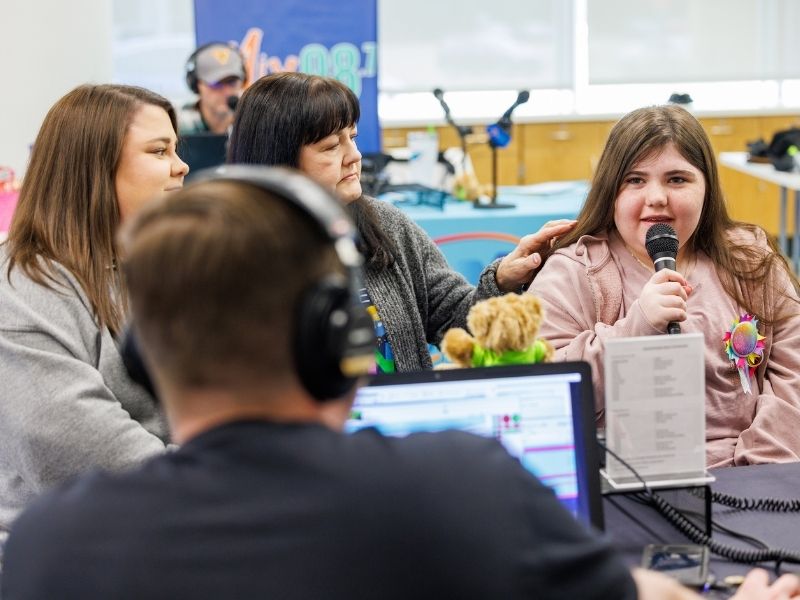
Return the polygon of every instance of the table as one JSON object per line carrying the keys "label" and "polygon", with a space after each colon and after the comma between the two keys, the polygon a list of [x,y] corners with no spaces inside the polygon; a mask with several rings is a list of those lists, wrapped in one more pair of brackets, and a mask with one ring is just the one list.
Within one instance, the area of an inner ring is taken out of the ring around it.
{"label": "table", "polygon": [[[670,524],[653,508],[641,505],[621,494],[604,497],[604,505],[606,529],[614,545],[621,551],[628,565],[639,565],[643,547],[650,543],[689,543],[688,539]],[[800,463],[790,463],[716,469],[711,472],[717,479],[711,486],[712,490],[745,497],[757,498],[770,497],[792,499],[800,497]],[[800,513],[778,513],[759,511],[738,511],[715,504],[713,508],[713,517],[715,521],[733,530],[755,536],[771,546],[800,552]],[[728,561],[712,554],[710,564],[712,572],[719,578],[735,574],[743,574],[753,567]],[[743,548],[753,548],[742,541],[723,533],[714,532],[712,537],[721,542]],[[800,572],[800,565],[783,565],[783,570],[789,572]],[[761,565],[770,570],[773,564]]]}
{"label": "table", "polygon": [[719,156],[719,164],[771,183],[777,184],[780,188],[780,211],[779,234],[779,246],[788,257],[789,251],[787,240],[787,199],[789,190],[794,191],[794,216],[795,220],[791,254],[791,263],[795,273],[800,273],[800,174],[778,171],[769,163],[747,163],[748,152],[722,152]]}
{"label": "table", "polygon": [[588,183],[584,181],[566,181],[524,186],[502,186],[498,188],[498,203],[514,204],[514,208],[476,209],[471,203],[450,199],[445,202],[443,209],[435,206],[404,202],[395,202],[409,217],[422,227],[441,249],[453,269],[463,274],[471,284],[476,284],[481,271],[491,261],[510,252],[524,235],[535,232],[549,220],[575,218],[582,207],[588,190]]}

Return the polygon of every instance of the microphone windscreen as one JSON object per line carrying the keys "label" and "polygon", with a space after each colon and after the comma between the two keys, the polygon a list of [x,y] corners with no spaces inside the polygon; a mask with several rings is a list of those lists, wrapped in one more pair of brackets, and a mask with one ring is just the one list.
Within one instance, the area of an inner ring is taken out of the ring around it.
{"label": "microphone windscreen", "polygon": [[437,88],[433,90],[433,93],[436,98],[440,100],[443,98],[443,90],[439,88]]}
{"label": "microphone windscreen", "polygon": [[226,102],[229,108],[234,112],[238,104],[239,98],[237,95],[230,95],[226,100]]}
{"label": "microphone windscreen", "polygon": [[526,90],[519,92],[517,100],[517,104],[522,104],[528,102],[530,96],[530,92]]}
{"label": "microphone windscreen", "polygon": [[501,148],[507,147],[511,140],[510,127],[506,126],[502,121],[488,126],[486,130],[489,137],[490,142],[494,147]]}
{"label": "microphone windscreen", "polygon": [[654,260],[659,255],[663,255],[668,254],[673,256],[677,256],[679,245],[679,241],[675,230],[669,225],[665,223],[657,223],[649,228],[645,237],[645,246],[650,257]]}

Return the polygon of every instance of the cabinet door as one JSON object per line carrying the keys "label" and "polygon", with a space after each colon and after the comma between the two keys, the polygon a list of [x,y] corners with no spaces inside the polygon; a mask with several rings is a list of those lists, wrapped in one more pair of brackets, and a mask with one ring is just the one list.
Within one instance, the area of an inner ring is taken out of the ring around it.
{"label": "cabinet door", "polygon": [[392,149],[405,147],[407,144],[407,132],[412,129],[394,128],[382,128],[382,139],[383,151],[387,152]]}
{"label": "cabinet door", "polygon": [[570,123],[531,123],[523,125],[524,131],[523,137],[525,145],[523,151],[524,174],[523,181],[527,184],[548,181],[590,179],[601,153],[610,125],[604,122],[572,122]]}
{"label": "cabinet door", "polygon": [[[776,233],[778,228],[778,202],[761,197],[759,190],[759,181],[753,177],[720,165],[719,169],[720,179],[729,214],[733,219],[758,224],[772,234]],[[760,134],[757,118],[702,118],[701,122],[710,139],[715,155],[727,151],[745,151],[748,143],[757,139]]]}
{"label": "cabinet door", "polygon": [[766,143],[770,142],[777,131],[785,130],[794,127],[800,127],[800,115],[785,115],[783,116],[766,116],[758,118],[759,126],[759,135],[764,139]]}
{"label": "cabinet door", "polygon": [[[776,132],[794,127],[800,127],[800,116],[796,115],[786,115],[784,116],[778,116],[760,117],[758,120],[759,124],[760,136],[768,145]],[[757,186],[758,192],[759,202],[764,204],[769,203],[779,206],[780,188],[775,184],[763,181],[759,181]],[[790,191],[788,200],[787,225],[787,231],[791,233],[794,231],[794,203],[792,199],[793,192]],[[777,234],[778,226],[776,225],[771,233]]]}

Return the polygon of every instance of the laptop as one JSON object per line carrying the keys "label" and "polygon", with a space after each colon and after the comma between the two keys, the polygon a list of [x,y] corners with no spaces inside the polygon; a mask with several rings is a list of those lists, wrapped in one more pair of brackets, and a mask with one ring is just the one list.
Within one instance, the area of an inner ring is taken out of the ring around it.
{"label": "laptop", "polygon": [[456,429],[498,439],[523,466],[554,490],[561,503],[579,520],[598,529],[603,529],[602,500],[600,490],[598,454],[595,441],[594,398],[590,366],[585,361],[430,371],[373,376],[358,392],[345,430],[351,432],[373,426],[385,435],[404,436],[414,432]]}
{"label": "laptop", "polygon": [[190,173],[224,164],[226,159],[228,134],[202,133],[180,135],[177,148],[179,157],[190,166]]}

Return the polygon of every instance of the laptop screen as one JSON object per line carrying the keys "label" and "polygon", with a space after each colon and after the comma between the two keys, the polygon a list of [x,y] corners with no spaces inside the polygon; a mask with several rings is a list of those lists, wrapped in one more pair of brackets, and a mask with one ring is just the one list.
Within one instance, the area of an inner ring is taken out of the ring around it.
{"label": "laptop screen", "polygon": [[385,435],[404,436],[414,432],[457,429],[496,439],[532,473],[553,489],[564,506],[583,522],[602,529],[602,511],[595,439],[593,393],[590,368],[587,363],[550,363],[546,364],[417,372],[375,376],[358,391],[347,427],[350,432],[373,426]]}

